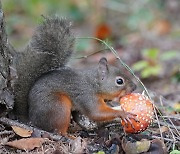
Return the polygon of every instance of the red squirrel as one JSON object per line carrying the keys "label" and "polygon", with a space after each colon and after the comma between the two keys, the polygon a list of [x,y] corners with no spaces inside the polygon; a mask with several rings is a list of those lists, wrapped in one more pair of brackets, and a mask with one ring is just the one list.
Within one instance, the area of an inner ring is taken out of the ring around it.
{"label": "red squirrel", "polygon": [[123,119],[136,118],[136,116],[121,110],[116,110],[107,105],[104,100],[106,99],[111,100],[118,97],[119,98],[133,91],[136,87],[130,78],[129,78],[117,67],[109,65],[106,58],[101,58],[96,66],[89,69],[80,70],[71,68],[66,65],[72,54],[75,40],[71,30],[71,24],[68,20],[57,17],[45,18],[44,22],[38,26],[31,40],[23,52],[17,53],[13,62],[16,69],[18,78],[16,79],[14,88],[15,98],[15,106],[14,111],[19,119],[27,118],[36,126],[48,131],[55,131],[63,135],[66,135],[70,121],[71,113],[72,109],[78,111],[87,116],[92,120],[97,121],[110,121],[119,118]]}

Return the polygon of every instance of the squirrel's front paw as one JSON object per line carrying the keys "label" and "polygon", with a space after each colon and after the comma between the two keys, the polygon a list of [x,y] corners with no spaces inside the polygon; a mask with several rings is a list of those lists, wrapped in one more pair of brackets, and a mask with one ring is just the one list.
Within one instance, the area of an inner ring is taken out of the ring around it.
{"label": "squirrel's front paw", "polygon": [[133,119],[137,122],[139,122],[138,118],[136,116],[138,115],[128,112],[127,112],[122,109],[120,112],[120,117],[126,124],[130,123],[133,129],[135,129],[133,124],[131,120],[129,119]]}

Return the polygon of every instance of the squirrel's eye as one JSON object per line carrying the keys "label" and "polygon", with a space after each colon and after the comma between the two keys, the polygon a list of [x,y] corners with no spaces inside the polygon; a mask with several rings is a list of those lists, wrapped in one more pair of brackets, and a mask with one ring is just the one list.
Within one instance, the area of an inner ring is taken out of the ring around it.
{"label": "squirrel's eye", "polygon": [[116,77],[116,83],[119,87],[120,86],[124,84],[124,81],[122,77]]}

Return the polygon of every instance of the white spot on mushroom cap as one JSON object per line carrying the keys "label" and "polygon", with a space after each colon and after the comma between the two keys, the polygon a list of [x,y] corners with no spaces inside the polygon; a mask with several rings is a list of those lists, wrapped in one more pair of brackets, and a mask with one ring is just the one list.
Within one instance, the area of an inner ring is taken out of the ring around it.
{"label": "white spot on mushroom cap", "polygon": [[141,105],[143,105],[143,102],[138,103]]}
{"label": "white spot on mushroom cap", "polygon": [[139,97],[139,100],[142,101],[144,99],[141,97]]}
{"label": "white spot on mushroom cap", "polygon": [[147,117],[150,117],[150,114],[146,114]]}

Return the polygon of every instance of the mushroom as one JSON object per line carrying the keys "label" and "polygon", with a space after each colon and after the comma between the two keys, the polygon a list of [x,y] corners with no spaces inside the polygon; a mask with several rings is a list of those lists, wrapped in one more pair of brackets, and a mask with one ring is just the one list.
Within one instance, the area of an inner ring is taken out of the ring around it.
{"label": "mushroom", "polygon": [[132,93],[127,95],[126,95],[120,99],[120,102],[121,106],[124,110],[124,111],[132,113],[137,115],[138,122],[133,119],[129,119],[131,120],[131,124],[130,122],[126,123],[122,120],[122,125],[124,128],[125,132],[130,133],[139,133],[147,129],[147,128],[151,123],[153,119],[154,112],[153,109],[153,105],[151,101],[149,100],[147,96],[137,93]]}

